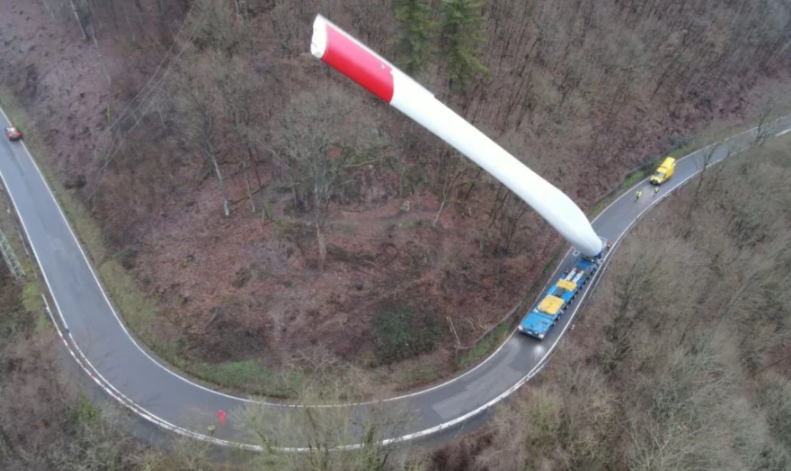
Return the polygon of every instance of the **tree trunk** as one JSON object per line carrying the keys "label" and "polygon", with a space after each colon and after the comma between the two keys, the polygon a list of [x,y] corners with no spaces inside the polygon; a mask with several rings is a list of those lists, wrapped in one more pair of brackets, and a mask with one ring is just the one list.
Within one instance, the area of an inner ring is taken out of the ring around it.
{"label": "tree trunk", "polygon": [[140,0],[135,0],[135,6],[137,7],[139,20],[141,25],[145,24],[144,11],[144,10],[140,2]]}
{"label": "tree trunk", "polygon": [[116,30],[119,28],[118,17],[115,5],[115,0],[109,0],[111,17]]}
{"label": "tree trunk", "polygon": [[216,156],[212,153],[210,157],[214,170],[219,182],[220,187],[223,200],[224,216],[229,217],[230,215],[230,205],[227,190],[223,178],[221,170],[217,161]]}
{"label": "tree trunk", "polygon": [[294,201],[294,209],[298,209],[296,210],[302,209],[301,206],[301,201],[299,197],[299,195],[296,188],[296,183],[292,180],[291,188]]}
{"label": "tree trunk", "polygon": [[74,0],[70,0],[70,4],[75,17],[81,29],[81,31],[83,35],[84,40],[88,41],[88,37],[85,29],[80,18],[78,10],[74,2]]}
{"label": "tree trunk", "polygon": [[242,24],[244,20],[243,13],[243,7],[242,0],[235,0],[236,13],[237,17],[237,21],[241,24]]}
{"label": "tree trunk", "polygon": [[129,16],[128,11],[126,7],[126,2],[121,2],[121,5],[124,11],[124,13],[127,25],[131,25],[131,22]]}
{"label": "tree trunk", "polygon": [[42,0],[46,9],[53,19],[55,19],[55,16],[53,11],[49,5],[48,1],[46,0]]}
{"label": "tree trunk", "polygon": [[95,28],[91,24],[91,36],[103,71],[106,78],[108,82],[108,85],[112,85],[112,80],[110,75],[107,69],[105,61],[98,42],[97,35]]}
{"label": "tree trunk", "polygon": [[446,200],[447,199],[443,198],[441,205],[432,224],[433,226],[437,226],[436,225],[446,205]]}
{"label": "tree trunk", "polygon": [[256,208],[250,183],[249,175],[246,164],[243,159],[243,164],[242,162],[246,190],[249,200],[251,207],[251,212],[255,214]]}
{"label": "tree trunk", "polygon": [[[239,161],[242,167],[245,184],[246,191],[251,207],[252,213],[255,213],[256,209],[257,209],[253,198],[254,194],[251,186],[248,167],[248,161],[244,155],[242,154],[239,159]],[[259,180],[259,189],[260,187],[260,178]]]}
{"label": "tree trunk", "polygon": [[481,175],[483,171],[483,168],[478,168],[477,172],[466,192],[462,199],[462,201],[468,201],[471,194],[480,178]]}
{"label": "tree trunk", "polygon": [[327,253],[326,245],[323,233],[321,229],[321,225],[318,214],[315,220],[315,226],[317,238],[319,253],[318,267],[320,271],[324,271]]}
{"label": "tree trunk", "polygon": [[249,144],[247,147],[249,157],[252,164],[253,169],[254,173],[260,193],[261,197],[262,215],[262,221],[266,221],[269,216],[267,213],[266,199],[266,195],[263,189],[263,185],[252,148]]}

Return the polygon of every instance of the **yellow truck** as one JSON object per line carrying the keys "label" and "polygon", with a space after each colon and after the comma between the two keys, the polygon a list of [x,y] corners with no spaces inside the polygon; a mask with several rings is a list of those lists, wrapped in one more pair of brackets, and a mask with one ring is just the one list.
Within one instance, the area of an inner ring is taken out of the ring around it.
{"label": "yellow truck", "polygon": [[666,157],[662,163],[657,169],[650,179],[650,183],[654,185],[660,185],[668,180],[674,173],[676,161],[673,157]]}

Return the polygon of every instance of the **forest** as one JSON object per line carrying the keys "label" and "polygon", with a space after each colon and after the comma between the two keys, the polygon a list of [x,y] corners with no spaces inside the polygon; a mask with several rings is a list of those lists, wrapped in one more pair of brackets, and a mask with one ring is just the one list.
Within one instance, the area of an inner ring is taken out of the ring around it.
{"label": "forest", "polygon": [[[407,71],[449,106],[571,197],[590,215],[634,176],[668,153],[713,142],[722,136],[791,111],[791,3],[787,0],[518,0],[479,1],[467,0],[43,0],[0,3],[0,102],[21,127],[124,322],[163,361],[193,377],[236,391],[299,399],[312,388],[341,387],[326,378],[353,378],[362,397],[394,394],[437,383],[479,362],[498,342],[480,343],[487,334],[508,332],[509,313],[546,280],[544,270],[565,247],[558,235],[517,197],[440,141],[308,54],[312,20],[319,12]],[[704,173],[642,222],[624,242],[575,331],[565,339],[551,365],[483,430],[426,454],[422,462],[402,462],[400,454],[376,447],[370,455],[333,457],[324,469],[757,469],[788,469],[791,422],[788,358],[788,282],[788,140],[770,142]],[[123,433],[124,414],[92,405],[77,375],[61,372],[56,354],[57,337],[40,317],[40,307],[3,272],[0,290],[2,306],[0,374],[0,459],[3,469],[214,469],[210,450],[179,442],[169,451],[154,450]],[[256,465],[263,469],[305,469],[307,463],[266,454]]]}
{"label": "forest", "polygon": [[[307,349],[319,349],[366,372],[371,394],[410,389],[445,377],[476,360],[462,355],[518,305],[563,243],[520,199],[437,139],[308,55],[312,17],[319,11],[404,68],[458,112],[587,209],[618,186],[626,174],[683,145],[701,128],[725,129],[756,118],[759,101],[787,96],[791,15],[786,2],[638,2],[567,0],[559,2],[398,1],[394,2],[155,1],[53,1],[3,7],[26,22],[6,24],[0,69],[8,95],[31,116],[51,171],[73,203],[73,221],[128,325],[166,361],[201,379],[250,392],[278,395],[284,390],[270,379]],[[47,64],[57,56],[57,71]]]}
{"label": "forest", "polygon": [[[3,265],[0,281],[0,300],[4,315],[0,323],[0,462],[7,471],[34,469],[73,469],[123,471],[227,470],[492,471],[535,469],[570,470],[733,470],[782,471],[791,467],[791,296],[791,235],[791,195],[787,183],[791,175],[791,138],[770,140],[716,166],[703,168],[700,176],[655,209],[624,239],[576,329],[570,333],[548,367],[506,404],[498,408],[488,426],[440,446],[429,447],[407,444],[387,448],[376,444],[404,425],[403,418],[381,415],[365,423],[367,442],[363,452],[347,453],[328,451],[332,444],[349,437],[352,417],[333,408],[315,411],[286,426],[273,420],[271,408],[252,405],[240,416],[253,440],[268,449],[289,432],[315,445],[310,453],[268,453],[219,456],[207,445],[172,435],[164,452],[137,441],[122,431],[134,421],[113,404],[90,403],[81,371],[75,376],[59,368],[51,329],[37,319],[31,300],[24,297]],[[303,383],[297,397],[301,404],[338,399],[349,393],[351,383],[324,368],[319,379]]]}

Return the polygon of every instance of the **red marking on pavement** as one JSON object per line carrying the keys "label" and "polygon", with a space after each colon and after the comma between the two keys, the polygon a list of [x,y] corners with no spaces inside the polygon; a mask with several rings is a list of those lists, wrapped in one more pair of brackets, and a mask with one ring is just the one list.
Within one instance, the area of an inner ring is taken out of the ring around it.
{"label": "red marking on pavement", "polygon": [[217,414],[222,426],[225,426],[226,422],[226,414],[224,411],[220,410]]}
{"label": "red marking on pavement", "polygon": [[393,99],[394,88],[392,72],[392,68],[381,59],[327,23],[327,48],[321,60],[338,70],[377,96],[389,103]]}

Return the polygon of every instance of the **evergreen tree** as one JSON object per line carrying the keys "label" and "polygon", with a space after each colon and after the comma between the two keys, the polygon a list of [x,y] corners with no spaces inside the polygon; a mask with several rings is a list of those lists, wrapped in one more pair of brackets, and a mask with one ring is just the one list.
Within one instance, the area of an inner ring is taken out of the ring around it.
{"label": "evergreen tree", "polygon": [[432,9],[428,0],[392,0],[396,18],[401,24],[401,32],[398,43],[398,52],[402,58],[401,63],[405,71],[409,74],[413,74],[425,68],[433,52],[432,37],[435,29],[435,25],[431,18],[432,14]]}
{"label": "evergreen tree", "polygon": [[481,10],[484,3],[474,0],[442,0],[442,54],[446,59],[448,79],[452,91],[459,92],[466,89],[477,72],[484,72],[489,70],[480,60],[481,46],[484,41],[484,21]]}

